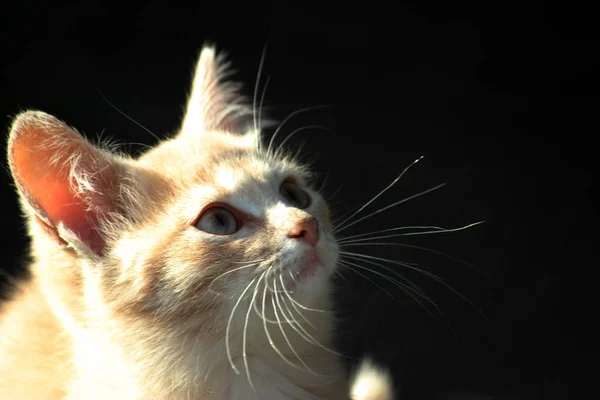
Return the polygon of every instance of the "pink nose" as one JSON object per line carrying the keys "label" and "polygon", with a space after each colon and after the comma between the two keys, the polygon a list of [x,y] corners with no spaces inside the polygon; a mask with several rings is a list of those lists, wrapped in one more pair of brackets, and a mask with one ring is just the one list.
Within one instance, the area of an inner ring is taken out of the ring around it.
{"label": "pink nose", "polygon": [[287,233],[287,237],[300,239],[305,241],[312,246],[315,246],[318,240],[318,221],[312,217],[307,219],[301,220],[297,222],[289,229]]}

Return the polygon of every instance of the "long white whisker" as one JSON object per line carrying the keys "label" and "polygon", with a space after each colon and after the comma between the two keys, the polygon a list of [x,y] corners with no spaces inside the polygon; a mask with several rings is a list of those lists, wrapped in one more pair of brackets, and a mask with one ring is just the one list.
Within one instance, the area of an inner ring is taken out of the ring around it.
{"label": "long white whisker", "polygon": [[[309,343],[321,348],[329,352],[338,356],[343,357],[343,355],[335,351],[330,349],[322,344],[318,341],[306,330],[302,324],[297,323],[295,324],[290,324],[290,327],[294,329],[301,337]],[[284,301],[284,305],[290,315],[293,315],[291,311]],[[298,304],[300,303],[295,302]],[[283,314],[283,310],[282,311]]]}
{"label": "long white whisker", "polygon": [[[304,148],[306,142],[304,141],[302,141],[298,146],[292,158],[293,159],[299,159],[300,157],[299,155],[301,154]],[[279,157],[279,155],[276,156]]]}
{"label": "long white whisker", "polygon": [[283,291],[290,301],[290,303],[292,306],[296,311],[312,328],[317,329],[308,319],[297,307],[293,301],[293,299],[290,294],[285,287],[285,283],[284,283],[282,275],[280,273],[279,277],[282,287]]}
{"label": "long white whisker", "polygon": [[381,191],[362,206],[358,210],[338,224],[333,228],[334,232],[342,229],[343,225],[348,221],[358,214],[367,207],[388,190],[394,186],[411,167],[421,160],[425,156],[421,156],[415,160],[410,164],[386,187]]}
{"label": "long white whisker", "polygon": [[355,267],[365,270],[382,277],[390,282],[399,288],[405,293],[409,296],[425,310],[429,314],[435,319],[438,319],[413,293],[414,293],[426,300],[434,306],[438,312],[440,311],[438,306],[425,296],[417,291],[414,290],[411,286],[404,284],[396,279],[390,277],[384,274],[367,267],[351,262],[346,260],[345,263],[349,264]]}
{"label": "long white whisker", "polygon": [[[297,332],[303,339],[312,344],[317,346],[319,345],[317,341],[313,339],[310,338],[312,338],[307,332],[306,334],[307,336],[302,332],[298,330],[298,329],[293,322],[293,321],[286,318],[286,320],[290,322],[289,326]],[[273,307],[275,310],[276,305],[274,296],[272,299]]]}
{"label": "long white whisker", "polygon": [[248,309],[246,313],[242,337],[242,355],[248,381],[253,390],[255,390],[253,383],[250,376],[246,347],[247,341],[247,328],[248,326],[250,313],[252,309],[252,304],[255,302],[258,291],[259,286],[266,273],[265,270],[260,276],[255,286],[254,290]]}
{"label": "long white whisker", "polygon": [[255,132],[259,132],[259,126],[257,120],[257,100],[261,77],[265,59],[266,55],[267,46],[265,43],[261,56],[258,69],[257,74],[253,96],[253,118],[254,128]]}
{"label": "long white whisker", "polygon": [[446,228],[435,226],[400,226],[402,227],[389,228],[381,230],[363,233],[349,236],[338,239],[338,243],[340,243],[353,239],[371,235],[380,234],[382,233],[396,231],[412,229],[418,229],[439,230],[443,230]]}
{"label": "long white whisker", "polygon": [[234,306],[229,317],[226,329],[226,338],[225,342],[226,346],[226,350],[229,362],[232,368],[236,374],[239,374],[239,371],[233,361],[233,360],[229,343],[229,334],[231,325],[235,311],[238,306],[246,293],[252,285],[258,278],[254,278],[246,287],[239,297]]}
{"label": "long white whisker", "polygon": [[[275,344],[271,336],[266,323],[266,319],[263,319],[263,327],[269,343],[273,349],[285,362],[291,366],[296,368],[301,369],[301,367],[292,362],[286,357],[282,353]],[[267,290],[269,287],[266,283],[263,292],[262,304],[263,314],[266,309],[266,304]],[[274,314],[276,317],[276,324],[281,328],[281,322],[277,315],[275,308],[274,310]],[[273,292],[273,296],[271,296],[272,302],[275,295]],[[268,271],[269,272],[274,267],[270,267]],[[285,322],[290,323],[289,320]],[[273,308],[275,305],[273,302]]]}
{"label": "long white whisker", "polygon": [[454,261],[462,264],[476,271],[489,279],[490,277],[476,266],[461,259],[454,257],[443,252],[439,251],[429,248],[411,244],[392,242],[377,242],[373,243],[367,242],[359,242],[357,243],[350,243],[344,244],[344,247],[357,246],[396,246],[416,249],[428,252],[442,256]]}
{"label": "long white whisker", "polygon": [[161,139],[149,129],[142,124],[131,117],[121,110],[115,105],[107,99],[105,95],[98,89],[97,89],[102,98],[115,110],[120,114],[141,128],[152,136],[156,139],[160,141]]}
{"label": "long white whisker", "polygon": [[221,274],[212,280],[212,281],[209,286],[209,287],[213,285],[216,280],[224,276],[237,271],[243,269],[247,268],[252,267],[259,264],[259,262],[253,262],[253,263],[236,268],[233,269]]}
{"label": "long white whisker", "polygon": [[[344,212],[340,215],[335,215],[334,219],[337,220],[347,219],[346,218],[346,217],[355,212],[362,207],[362,205],[358,205]],[[340,223],[336,223],[333,225],[333,229],[340,226]],[[352,216],[348,217],[350,218],[354,217]]]}
{"label": "long white whisker", "polygon": [[230,263],[237,264],[244,264],[244,265],[248,264],[252,264],[264,261],[267,259],[265,258],[261,259],[259,259],[248,261],[233,261]]}
{"label": "long white whisker", "polygon": [[310,125],[302,127],[296,129],[289,134],[279,145],[275,151],[274,154],[279,154],[279,153],[287,141],[293,137],[296,134],[302,131],[312,129],[317,129],[326,130],[326,128],[318,125]]}
{"label": "long white whisker", "polygon": [[[304,361],[298,354],[292,345],[283,327],[284,326],[280,324],[278,325],[283,336],[290,349],[303,366],[312,374],[316,375],[308,365]],[[276,291],[272,297],[272,300],[275,299],[279,308],[282,312],[282,316],[287,320],[287,316],[285,316],[280,304],[279,297]],[[274,303],[273,308],[277,320],[280,320]],[[274,276],[273,279],[273,286],[277,289],[277,283]],[[293,326],[293,323],[299,324],[294,318],[293,322],[290,326]]]}
{"label": "long white whisker", "polygon": [[[328,310],[316,309],[307,307],[303,305],[291,297],[290,300],[294,303],[299,307],[307,311],[319,312],[324,313],[329,312]],[[288,272],[294,281],[295,281],[295,279],[291,271],[288,270]]]}
{"label": "long white whisker", "polygon": [[[360,260],[361,262],[365,262],[370,264],[375,265],[390,271],[400,277],[407,282],[406,290],[408,290],[412,292],[425,300],[435,308],[435,309],[444,319],[455,336],[456,336],[456,332],[450,320],[436,303],[428,297],[427,297],[422,289],[407,278],[392,270],[384,265],[367,260]],[[406,291],[405,292],[429,314],[435,319],[437,319],[421,301],[410,293]],[[374,274],[376,272],[369,268],[366,269]],[[352,272],[358,273],[358,271],[354,271]],[[341,264],[347,267],[348,265]],[[365,276],[361,274],[363,277]]]}
{"label": "long white whisker", "polygon": [[[265,280],[265,283],[270,291],[273,293],[276,292],[275,288],[272,288],[269,284],[268,280]],[[277,273],[280,274],[280,268],[276,268],[273,272],[273,273]]]}
{"label": "long white whisker", "polygon": [[334,107],[333,105],[319,105],[321,106],[316,106],[303,108],[295,111],[289,114],[279,125],[275,131],[270,139],[267,151],[268,154],[271,154],[272,145],[276,137],[281,130],[289,120],[298,115],[306,112]]}
{"label": "long white whisker", "polygon": [[371,283],[395,301],[399,303],[399,300],[380,285],[365,275],[361,272],[356,270],[353,266],[354,265],[350,263],[346,260],[347,261],[340,261],[340,264],[349,270],[359,275]]}
{"label": "long white whisker", "polygon": [[419,197],[428,193],[436,190],[446,185],[446,183],[443,183],[436,186],[408,197],[384,207],[371,213],[356,220],[347,224],[346,225],[335,230],[335,233],[338,233],[364,220],[391,208],[397,206],[415,198]]}
{"label": "long white whisker", "polygon": [[[426,231],[414,232],[410,232],[395,234],[380,236],[358,238],[359,235],[355,235],[355,239],[347,238],[343,240],[338,241],[339,244],[353,243],[357,243],[374,240],[388,238],[392,237],[411,236],[432,234],[449,233],[454,232],[461,231],[480,224],[484,223],[486,221],[479,221],[461,227],[448,229],[444,228],[434,227],[436,229]],[[392,228],[394,231],[400,228]],[[359,236],[365,236],[369,234],[364,234]]]}
{"label": "long white whisker", "polygon": [[364,262],[371,265],[374,265],[387,271],[394,275],[400,279],[408,285],[416,292],[423,296],[425,295],[424,291],[412,281],[397,271],[387,266],[368,259],[345,255],[344,257],[346,257],[356,261]]}
{"label": "long white whisker", "polygon": [[[328,182],[329,177],[331,172],[327,171],[322,181],[319,186],[316,190],[316,192],[321,193],[323,194],[324,190],[325,187]],[[342,187],[341,185],[330,195],[322,195],[327,199],[333,199],[338,194]]]}
{"label": "long white whisker", "polygon": [[[384,269],[389,272],[396,276],[404,282],[398,281],[397,279],[374,270],[373,269],[362,266],[361,267],[366,269],[377,275],[379,275],[402,286],[403,291],[405,289],[424,299],[428,302],[432,304],[436,308],[438,308],[437,304],[433,302],[430,298],[426,296],[424,291],[418,286],[410,280],[401,274],[386,266],[382,264],[377,263],[370,260],[350,257],[353,261],[358,262],[358,261],[377,266]],[[349,263],[348,259],[343,262]]]}
{"label": "long white whisker", "polygon": [[465,296],[450,285],[444,281],[444,279],[430,272],[420,269],[405,265],[400,262],[378,257],[363,255],[364,254],[355,253],[339,252],[366,258],[374,259],[395,264],[403,266],[420,272],[436,281],[450,290],[473,307],[476,310],[487,320],[487,318],[481,309],[477,307],[474,303]]}
{"label": "long white whisker", "polygon": [[[264,306],[262,312],[259,309],[258,311],[258,307],[255,303],[254,308],[254,310],[257,315],[262,319],[264,323],[273,324],[278,324],[278,321],[273,320],[268,318],[265,314],[265,311]],[[265,284],[265,288],[268,288],[267,284],[266,286]],[[264,295],[263,298],[264,300]]]}
{"label": "long white whisker", "polygon": [[425,270],[407,264],[400,261],[392,260],[385,258],[377,257],[363,254],[344,251],[340,251],[340,255],[341,254],[345,255],[350,258],[357,258],[361,259],[362,258],[382,261],[387,262],[405,267],[424,274],[424,275],[432,277],[433,279],[437,279],[443,281],[443,278],[437,275]]}
{"label": "long white whisker", "polygon": [[260,99],[258,111],[258,133],[262,133],[262,125],[261,127],[262,119],[262,110],[267,89],[270,80],[270,76],[267,76]]}
{"label": "long white whisker", "polygon": [[[268,279],[268,273],[265,279],[265,288],[263,294],[263,308],[262,312],[258,310],[256,303],[254,305],[254,310],[257,315],[266,323],[273,324],[277,324],[285,322],[286,323],[292,323],[289,321],[284,321],[282,322],[270,319],[265,314],[264,299],[265,299],[267,288],[271,293],[275,293],[275,292],[268,284],[267,277]],[[269,267],[269,271],[270,270],[274,267]]]}

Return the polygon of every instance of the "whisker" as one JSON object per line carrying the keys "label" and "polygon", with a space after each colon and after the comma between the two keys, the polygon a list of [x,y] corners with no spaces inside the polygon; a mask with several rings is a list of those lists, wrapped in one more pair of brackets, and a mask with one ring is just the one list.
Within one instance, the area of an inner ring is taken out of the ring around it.
{"label": "whisker", "polygon": [[340,261],[339,263],[346,268],[351,271],[359,275],[374,285],[380,290],[383,292],[395,301],[399,303],[401,302],[384,288],[368,277],[359,271],[358,271],[347,261]]}
{"label": "whisker", "polygon": [[[253,305],[255,313],[259,316],[264,323],[277,324],[278,322],[270,319],[266,316],[266,312],[265,301],[267,295],[266,291],[271,289],[268,284],[267,279],[270,273],[273,268],[273,264],[266,270],[266,274],[265,276],[263,294],[261,303],[262,305],[262,311],[258,310],[258,305],[257,307],[256,301]],[[268,332],[266,332],[267,337],[269,338]]]}
{"label": "whisker", "polygon": [[345,226],[338,228],[333,232],[338,233],[364,220],[398,205],[402,204],[408,201],[426,194],[434,191],[446,185],[446,183],[441,183],[441,184],[403,199],[399,201],[393,203],[358,219],[345,225]]}
{"label": "whisker", "polygon": [[259,104],[258,113],[258,133],[260,134],[262,131],[262,125],[261,127],[262,119],[262,112],[264,101],[266,94],[268,85],[270,81],[270,76],[267,76],[262,92]]}
{"label": "whisker", "polygon": [[[301,369],[299,366],[287,359],[275,344],[268,330],[265,319],[263,319],[263,327],[268,340],[270,345],[275,351],[285,362],[291,366],[296,368]],[[262,304],[263,314],[266,308],[266,301],[268,285],[265,284],[263,292]],[[277,320],[275,323],[282,329],[282,322],[278,317],[275,309],[275,305],[273,302],[273,310]],[[274,296],[270,296],[272,301]],[[290,323],[288,320],[286,323]],[[270,267],[269,270],[272,268],[274,267]]]}
{"label": "whisker", "polygon": [[213,285],[216,280],[224,276],[242,269],[249,268],[257,265],[261,262],[260,261],[258,262],[254,262],[247,265],[244,265],[240,267],[227,271],[226,272],[219,275],[215,278],[212,281],[209,285],[209,288]]}
{"label": "whisker", "polygon": [[421,235],[430,234],[447,233],[456,232],[468,229],[475,226],[488,222],[484,220],[480,221],[478,221],[461,227],[455,228],[450,228],[439,231],[439,230],[435,231],[431,231],[413,232],[403,233],[402,236],[410,236]]}
{"label": "whisker", "polygon": [[337,243],[341,243],[345,241],[366,236],[373,234],[378,234],[387,232],[403,230],[412,229],[420,229],[439,230],[443,230],[446,228],[435,226],[400,226],[402,227],[391,228],[375,231],[360,234],[352,235],[347,237],[339,238]]}
{"label": "whisker", "polygon": [[252,304],[254,304],[258,292],[258,288],[263,278],[265,277],[266,271],[260,275],[260,276],[256,284],[248,309],[246,313],[245,319],[242,336],[242,355],[248,381],[254,392],[256,392],[252,381],[250,375],[246,349],[247,339],[247,328],[248,326],[250,313],[252,309]]}
{"label": "whisker", "polygon": [[[328,203],[331,205],[337,202],[337,200],[334,201],[334,200],[338,194],[339,194],[343,187],[343,185],[338,186],[332,193],[325,193],[325,188],[328,183],[328,180],[330,175],[330,171],[327,171],[322,181],[319,185],[319,186],[315,191],[322,194],[324,197],[328,199]],[[343,214],[347,216],[347,213]]]}
{"label": "whisker", "polygon": [[107,99],[107,97],[99,90],[101,89],[97,89],[98,92],[103,99],[115,110],[130,121],[132,122],[144,130],[156,139],[160,141],[161,139],[149,129],[128,115]]}
{"label": "whisker", "polygon": [[[328,181],[330,174],[329,170],[328,172],[327,170],[323,179],[318,188],[316,188],[316,191],[320,193],[323,193],[323,191]],[[340,192],[341,186],[337,188],[333,195],[329,196],[327,196],[327,198],[332,197],[330,198],[335,197],[336,194]]]}
{"label": "whisker", "polygon": [[411,167],[421,160],[425,156],[421,156],[415,160],[410,164],[386,187],[362,206],[354,213],[350,216],[334,227],[334,233],[340,228],[339,230],[343,229],[342,226],[348,221],[358,214],[367,207],[388,190],[394,186]]}
{"label": "whisker", "polygon": [[461,227],[448,229],[439,227],[417,227],[420,228],[431,228],[431,230],[418,232],[411,232],[388,235],[381,236],[358,238],[366,235],[392,231],[396,230],[407,229],[407,227],[394,228],[388,229],[381,231],[352,236],[343,240],[338,241],[339,244],[354,243],[358,243],[368,241],[393,237],[410,236],[433,234],[448,233],[454,232],[461,231],[486,222],[487,221],[479,221]]}
{"label": "whisker", "polygon": [[[267,286],[271,293],[275,293],[276,291],[276,289],[271,287],[267,279],[265,279],[265,285]],[[273,271],[271,272],[275,273],[279,273],[280,275],[280,268],[275,268],[276,269]],[[274,268],[269,268],[269,270],[272,270]],[[269,277],[267,274],[267,278]]]}
{"label": "whisker", "polygon": [[247,260],[243,261],[231,261],[231,263],[237,264],[241,264],[256,263],[261,262],[266,260],[266,258],[262,258],[264,259],[258,259],[250,261]]}
{"label": "whisker", "polygon": [[[309,333],[304,328],[301,324],[297,324],[297,329],[294,323],[290,324],[290,325],[303,339],[309,343],[319,347],[331,353],[339,356],[344,357],[343,355],[330,349],[323,345],[319,342]],[[297,304],[301,308],[311,311],[318,311],[327,312],[324,310],[312,309],[304,306],[298,302],[290,296],[289,298],[292,303]],[[290,309],[284,300],[283,304],[290,315],[294,315]],[[280,280],[285,287],[282,278],[280,274]],[[290,272],[290,274],[295,282],[295,280]],[[313,326],[312,324],[309,325]]]}
{"label": "whisker", "polygon": [[[262,312],[259,309],[258,311],[258,307],[255,303],[254,306],[254,310],[257,315],[266,323],[271,324],[278,324],[278,321],[273,320],[269,318],[265,315],[265,311],[264,306]],[[271,289],[270,288],[269,286],[265,284],[265,288]]]}
{"label": "whisker", "polygon": [[484,319],[488,320],[488,319],[480,308],[479,308],[470,300],[465,296],[450,285],[444,281],[444,279],[435,274],[428,271],[410,266],[396,261],[378,257],[372,256],[357,253],[339,252],[342,254],[347,254],[367,258],[374,259],[395,264],[404,266],[404,267],[412,269],[421,273],[427,276],[436,281],[450,290],[462,299],[469,304],[482,315]]}
{"label": "whisker", "polygon": [[420,299],[413,294],[415,294],[424,299],[429,303],[442,315],[444,315],[439,308],[439,306],[422,293],[416,290],[409,285],[403,283],[382,273],[366,267],[346,260],[345,262],[358,268],[366,270],[372,273],[382,277],[390,282],[399,288],[418,304],[429,314],[435,319],[437,318],[425,305]]}
{"label": "whisker", "polygon": [[442,256],[459,263],[464,265],[470,268],[484,276],[489,279],[492,279],[489,275],[482,271],[476,266],[470,263],[463,260],[447,254],[443,252],[429,248],[421,246],[403,243],[391,242],[378,242],[374,243],[364,242],[360,242],[356,243],[350,243],[344,244],[344,247],[357,246],[394,246],[410,248],[416,249],[428,252]]}
{"label": "whisker", "polygon": [[229,335],[231,324],[233,319],[234,313],[244,296],[251,286],[258,278],[254,277],[250,282],[243,291],[236,302],[232,310],[227,324],[226,331],[226,340],[225,340],[227,356],[228,356],[228,360],[232,368],[236,374],[239,374],[239,371],[234,363],[232,358],[231,351],[229,343]]}
{"label": "whisker", "polygon": [[285,282],[284,284],[283,278],[281,274],[279,274],[279,278],[282,286],[283,291],[285,294],[289,299],[292,306],[296,311],[304,320],[306,322],[313,328],[317,331],[317,329],[308,319],[297,307],[292,300],[293,300],[290,294],[285,287]]}
{"label": "whisker", "polygon": [[443,278],[437,275],[430,272],[413,266],[400,261],[392,260],[390,259],[373,256],[363,254],[344,251],[340,251],[339,253],[347,256],[351,258],[356,257],[377,260],[387,262],[405,267],[409,269],[414,270],[423,274],[431,277],[434,279],[438,279],[443,281]]}
{"label": "whisker", "polygon": [[376,266],[385,270],[396,276],[408,285],[414,290],[423,296],[425,295],[424,291],[417,285],[399,272],[389,267],[371,260],[347,255],[342,256],[358,261],[364,262],[368,264]]}
{"label": "whisker", "polygon": [[302,141],[298,146],[294,154],[291,158],[296,160],[300,159],[300,155],[302,152],[306,143],[305,141]]}
{"label": "whisker", "polygon": [[[434,307],[437,312],[441,315],[448,325],[454,336],[457,337],[455,329],[449,318],[445,314],[442,310],[432,299],[425,295],[425,292],[417,285],[409,279],[405,277],[401,274],[386,266],[366,259],[362,259],[361,262],[363,262],[380,267],[394,274],[402,279],[408,283],[406,289],[411,291],[425,300]],[[413,296],[408,292],[406,292],[409,296],[431,315],[434,319],[438,320],[426,307],[419,299]],[[358,261],[360,259],[354,258]],[[376,272],[372,270],[371,272]]]}
{"label": "whisker", "polygon": [[[309,343],[319,347],[321,346],[319,342],[310,335],[302,326],[303,325],[297,325],[297,320],[295,324],[294,321],[290,320],[286,318],[286,320],[289,321],[290,325],[289,326],[296,331],[296,333],[306,341]],[[289,308],[284,302],[284,304],[288,310],[289,312]],[[275,304],[273,304],[273,307],[275,307]]]}
{"label": "whisker", "polygon": [[275,155],[279,154],[286,142],[290,139],[296,134],[300,132],[305,130],[316,129],[325,131],[329,132],[331,131],[322,126],[318,125],[309,125],[307,126],[301,127],[296,129],[289,134],[279,145],[275,151]]}
{"label": "whisker", "polygon": [[[336,355],[340,357],[344,357],[343,355],[327,347],[322,344],[311,335],[304,327],[304,326],[296,321],[296,324],[290,324],[290,327],[295,330],[298,334],[302,338],[309,343],[321,348],[324,350]],[[284,301],[283,304],[290,315],[294,315],[290,309]],[[283,309],[281,309],[281,310],[283,314]],[[295,302],[298,304],[300,303]]]}
{"label": "whisker", "polygon": [[281,130],[285,125],[288,122],[294,117],[303,113],[311,111],[330,108],[334,107],[334,105],[320,105],[318,106],[308,107],[297,110],[289,114],[279,125],[271,137],[269,143],[267,150],[267,154],[271,154],[272,145],[276,137]]}
{"label": "whisker", "polygon": [[257,100],[262,72],[263,67],[267,49],[267,45],[266,43],[262,50],[261,57],[259,63],[255,85],[253,96],[253,103],[252,105],[253,109],[252,111],[254,128],[255,132],[259,132],[258,128],[259,129],[257,121]]}
{"label": "whisker", "polygon": [[[337,220],[345,218],[349,215],[356,211],[358,212],[357,210],[363,206],[361,205],[360,205],[352,207],[350,210],[344,211],[341,215],[337,216],[336,214],[335,219]],[[339,223],[335,223],[333,226],[333,230],[340,225]],[[348,218],[352,218],[352,215],[351,217]]]}
{"label": "whisker", "polygon": [[[291,297],[290,300],[294,303],[299,307],[305,310],[310,311],[317,312],[321,312],[325,313],[330,311],[327,310],[317,309],[310,308],[303,305]],[[295,281],[295,279],[291,272],[291,271],[288,270],[288,272],[294,281]]]}
{"label": "whisker", "polygon": [[[282,334],[290,349],[303,366],[311,373],[314,375],[316,375],[312,370],[297,353],[293,347],[288,337],[283,328],[283,325],[279,324],[279,327]],[[272,298],[272,302],[274,298],[275,299],[279,308],[282,313],[282,316],[287,320],[287,316],[285,316],[279,300],[279,297],[276,293]],[[276,319],[280,320],[274,302],[273,304],[273,308]],[[273,279],[273,286],[277,289],[277,283],[274,276]],[[297,321],[294,318],[293,321],[294,323],[299,325]],[[293,327],[293,324],[289,325]]]}

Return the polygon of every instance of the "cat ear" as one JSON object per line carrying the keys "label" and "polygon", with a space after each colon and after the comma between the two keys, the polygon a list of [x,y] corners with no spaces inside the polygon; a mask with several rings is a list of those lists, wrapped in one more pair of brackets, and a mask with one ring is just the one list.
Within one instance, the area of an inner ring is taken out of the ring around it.
{"label": "cat ear", "polygon": [[8,146],[9,165],[26,210],[31,217],[58,243],[65,245],[70,241],[64,237],[73,236],[68,232],[65,236],[64,229],[75,234],[78,239],[96,254],[102,254],[105,247],[105,241],[98,229],[99,218],[116,209],[116,193],[120,174],[123,167],[118,164],[113,156],[93,146],[75,131],[57,119],[42,112],[28,111],[16,116],[12,126]]}
{"label": "cat ear", "polygon": [[226,80],[231,74],[229,63],[224,60],[224,55],[216,53],[214,47],[208,46],[202,49],[197,64],[182,126],[180,135],[195,137],[210,131],[234,131],[245,130],[252,115],[252,110],[245,102],[243,97],[239,94],[240,84]]}

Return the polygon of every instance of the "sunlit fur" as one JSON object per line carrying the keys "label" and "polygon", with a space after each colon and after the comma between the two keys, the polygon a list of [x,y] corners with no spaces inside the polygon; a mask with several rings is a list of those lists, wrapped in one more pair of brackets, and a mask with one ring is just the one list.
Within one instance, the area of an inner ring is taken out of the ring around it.
{"label": "sunlit fur", "polygon": [[[338,246],[333,235],[327,205],[311,186],[308,171],[290,159],[263,149],[258,131],[243,122],[252,111],[238,94],[237,86],[224,80],[227,69],[211,47],[201,53],[181,131],[136,159],[93,146],[67,125],[42,112],[28,111],[16,116],[9,138],[8,159],[31,235],[32,279],[14,290],[13,299],[4,305],[0,317],[0,399],[349,399],[350,385],[331,343],[332,319],[329,280],[338,262]],[[232,235],[211,235],[193,226],[201,212],[212,204],[224,204],[238,212],[244,224]],[[291,224],[312,216],[318,220],[317,268],[312,275],[298,279],[308,244],[286,236]],[[313,198],[309,207],[303,211],[286,203],[278,191],[283,180],[293,180]]]}
{"label": "sunlit fur", "polygon": [[370,359],[363,359],[359,366],[352,383],[351,396],[353,400],[394,400],[393,388],[390,384],[391,380],[388,371],[378,368]]}

